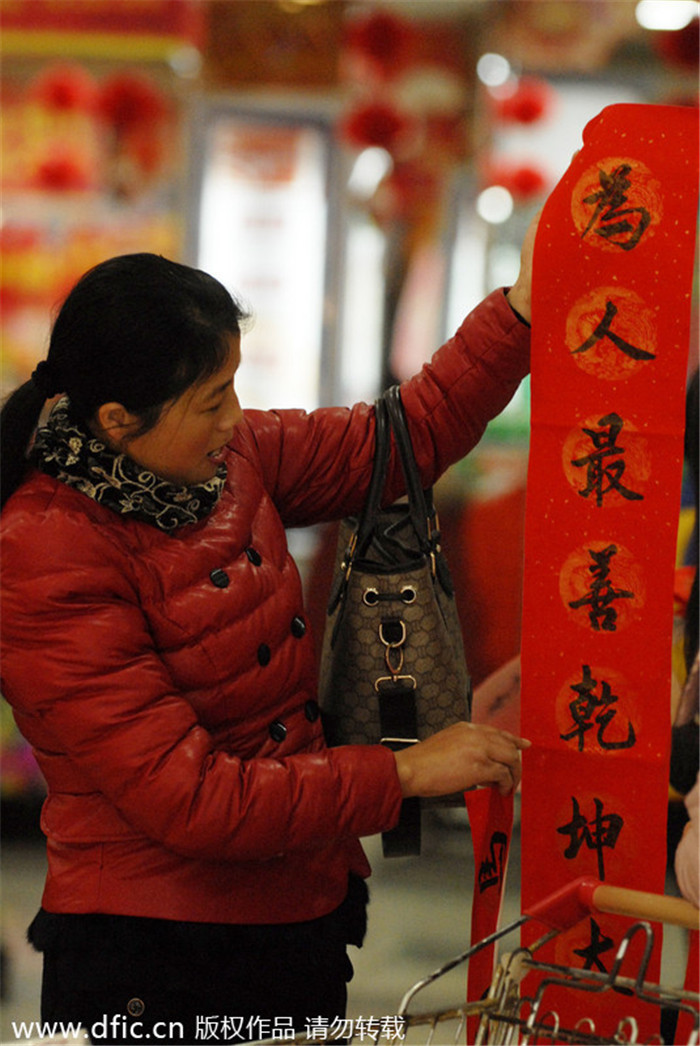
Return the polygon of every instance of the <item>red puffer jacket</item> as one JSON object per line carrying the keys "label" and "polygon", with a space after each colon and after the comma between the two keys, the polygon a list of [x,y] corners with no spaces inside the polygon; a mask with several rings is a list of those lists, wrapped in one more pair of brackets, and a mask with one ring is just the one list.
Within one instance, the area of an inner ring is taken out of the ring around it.
{"label": "red puffer jacket", "polygon": [[[55,479],[35,471],[9,501],[3,514],[3,690],[49,784],[41,824],[48,838],[49,873],[42,905],[52,912],[102,912],[199,921],[267,923],[310,919],[334,909],[345,894],[348,871],[369,872],[358,838],[389,828],[397,818],[401,798],[393,755],[382,747],[325,749],[315,700],[314,662],[297,570],[287,550],[284,528],[337,517],[360,508],[371,470],[374,410],[361,404],[351,410],[247,412],[229,447],[227,484],[218,505],[204,521],[169,532],[115,513]],[[458,333],[402,392],[426,485],[475,444],[488,419],[503,408],[527,369],[529,337],[499,290],[467,319]],[[391,496],[401,493],[395,468]]]}

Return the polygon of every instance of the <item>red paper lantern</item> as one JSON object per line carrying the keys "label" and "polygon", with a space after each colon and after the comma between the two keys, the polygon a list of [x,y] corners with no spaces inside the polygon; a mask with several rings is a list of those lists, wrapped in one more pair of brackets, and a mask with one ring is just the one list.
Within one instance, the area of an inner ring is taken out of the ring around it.
{"label": "red paper lantern", "polygon": [[99,99],[99,112],[115,129],[118,133],[128,132],[137,127],[152,126],[160,122],[168,113],[168,104],[161,91],[147,78],[133,73],[119,73],[109,78],[103,83]]}
{"label": "red paper lantern", "polygon": [[91,187],[92,181],[89,165],[79,156],[67,153],[63,155],[55,155],[41,162],[36,170],[33,181],[34,186],[38,189],[56,192],[67,192],[84,191]]}
{"label": "red paper lantern", "polygon": [[495,167],[491,169],[488,178],[488,184],[502,186],[510,192],[514,200],[519,203],[524,203],[544,194],[548,186],[548,180],[544,173],[534,164],[521,164],[517,165]]}
{"label": "red paper lantern", "polygon": [[658,54],[670,64],[687,69],[698,69],[699,61],[700,41],[699,37],[700,23],[698,19],[694,20],[681,30],[657,32],[653,34],[654,44]]}
{"label": "red paper lantern", "polygon": [[547,83],[537,78],[524,78],[519,81],[516,90],[508,93],[494,92],[494,105],[496,117],[502,121],[525,124],[532,124],[543,118],[551,107],[552,91]]}
{"label": "red paper lantern", "polygon": [[373,63],[380,74],[390,76],[402,69],[412,61],[413,46],[417,36],[414,26],[409,22],[386,11],[378,11],[363,19],[349,25],[346,30],[345,42],[348,50],[357,52]]}
{"label": "red paper lantern", "polygon": [[409,136],[413,127],[413,121],[388,103],[374,102],[355,107],[340,121],[339,130],[341,138],[354,147],[364,148],[374,146],[385,148],[388,152],[393,152],[401,142]]}
{"label": "red paper lantern", "polygon": [[95,105],[97,94],[97,88],[90,74],[80,66],[62,64],[49,67],[35,79],[29,90],[30,97],[49,110],[66,111],[90,111]]}

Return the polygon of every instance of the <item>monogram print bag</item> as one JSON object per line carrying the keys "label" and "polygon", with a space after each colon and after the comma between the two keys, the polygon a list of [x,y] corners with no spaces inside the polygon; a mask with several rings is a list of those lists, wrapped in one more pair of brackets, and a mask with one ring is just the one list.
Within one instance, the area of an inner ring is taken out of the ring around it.
{"label": "monogram print bag", "polygon": [[[328,744],[384,744],[395,750],[410,745],[457,721],[470,718],[471,690],[452,582],[440,541],[439,525],[431,490],[422,489],[397,385],[392,387],[376,402],[377,426],[374,468],[366,502],[360,517],[342,521],[336,556],[335,578],[331,593],[321,659],[320,700]],[[385,856],[420,852],[420,801],[405,800],[399,827],[384,835]],[[406,480],[408,499],[384,509],[380,507],[390,450],[390,429],[394,432]],[[454,797],[429,802],[455,802]]]}

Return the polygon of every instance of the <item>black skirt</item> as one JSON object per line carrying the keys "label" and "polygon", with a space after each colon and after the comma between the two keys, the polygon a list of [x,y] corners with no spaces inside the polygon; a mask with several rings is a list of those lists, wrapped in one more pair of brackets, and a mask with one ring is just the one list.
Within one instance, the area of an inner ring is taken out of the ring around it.
{"label": "black skirt", "polygon": [[150,1042],[196,1045],[201,1042],[242,1042],[273,1037],[279,1040],[296,1033],[325,1029],[327,1039],[341,1040],[347,997],[346,985],[354,973],[346,951],[347,944],[361,945],[365,934],[368,893],[364,880],[351,875],[345,902],[331,914],[306,922],[277,925],[243,925],[205,924],[123,916],[55,914],[40,910],[27,932],[30,942],[44,957],[41,1011],[42,1021],[79,1024],[94,1044]]}

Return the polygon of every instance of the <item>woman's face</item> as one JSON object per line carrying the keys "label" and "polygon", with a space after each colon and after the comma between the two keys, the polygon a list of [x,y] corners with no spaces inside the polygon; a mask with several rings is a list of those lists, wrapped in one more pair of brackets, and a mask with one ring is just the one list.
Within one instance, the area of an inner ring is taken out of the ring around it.
{"label": "woman's face", "polygon": [[242,412],[234,386],[234,377],[240,363],[240,337],[231,335],[229,339],[229,353],[226,361],[219,371],[199,384],[193,385],[172,402],[165,405],[157,424],[147,432],[121,444],[120,449],[140,465],[176,485],[191,485],[207,481],[215,476],[223,447],[230,441],[235,427],[242,419]]}

